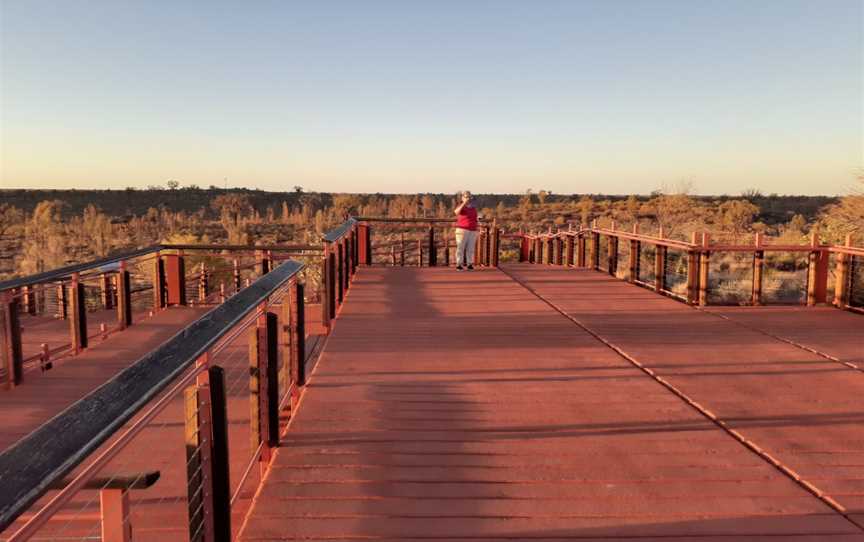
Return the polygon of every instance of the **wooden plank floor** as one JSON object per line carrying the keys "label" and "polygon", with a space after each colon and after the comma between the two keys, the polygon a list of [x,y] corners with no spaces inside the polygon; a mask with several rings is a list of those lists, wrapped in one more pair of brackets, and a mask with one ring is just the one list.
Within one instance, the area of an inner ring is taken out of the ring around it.
{"label": "wooden plank floor", "polygon": [[810,349],[835,359],[856,365],[864,369],[864,315],[823,306],[810,308],[806,307],[792,307],[767,306],[763,307],[707,307],[708,311],[730,319],[741,324]]}
{"label": "wooden plank floor", "polygon": [[[362,268],[256,499],[242,536],[244,540],[446,539],[451,540],[713,540],[864,541],[862,528],[663,385],[503,271],[491,270],[458,273],[450,268]],[[590,322],[670,374],[746,434],[779,455],[803,459],[811,479],[854,508],[862,492],[864,457],[858,409],[850,402],[864,375],[743,327],[592,272],[515,265],[505,271]],[[832,397],[827,385],[838,385],[841,396]],[[809,378],[815,379],[812,389],[797,388]]]}
{"label": "wooden plank floor", "polygon": [[[0,411],[4,412],[0,420],[0,450],[3,450],[73,403],[87,394],[202,315],[209,309],[182,307],[176,307],[139,320],[126,330],[109,335],[107,339],[92,341],[92,346],[77,356],[64,358],[51,370],[41,373],[37,370],[25,372],[23,384],[11,390],[0,390]],[[25,336],[57,337],[57,343],[62,339],[68,340],[68,322],[57,320],[38,322],[31,317],[25,321]]]}
{"label": "wooden plank floor", "polygon": [[[73,401],[176,333],[211,307],[203,308],[172,308],[115,335],[43,375],[35,374],[31,380],[8,395],[0,390],[0,406],[5,414],[0,424],[4,437],[22,432],[58,412]],[[184,431],[185,419],[183,395],[174,397],[160,413],[101,471],[102,476],[111,473],[138,473],[155,470],[160,471],[160,478],[152,488],[130,491],[130,515],[135,540],[161,542],[187,539],[189,535]],[[232,507],[232,520],[236,533],[248,511],[260,474],[258,468],[252,468],[248,477],[241,485],[240,480],[249,463],[253,451],[250,443],[248,335],[242,332],[210,361],[225,370],[226,379],[231,489],[238,495]],[[77,540],[99,538],[99,496],[96,490],[79,491],[39,532],[33,540]],[[307,356],[312,357],[321,338],[321,305],[307,305]],[[19,528],[32,514],[28,513],[0,535],[0,541]],[[57,492],[47,493],[31,510],[44,506]],[[109,446],[111,439],[91,457]]]}

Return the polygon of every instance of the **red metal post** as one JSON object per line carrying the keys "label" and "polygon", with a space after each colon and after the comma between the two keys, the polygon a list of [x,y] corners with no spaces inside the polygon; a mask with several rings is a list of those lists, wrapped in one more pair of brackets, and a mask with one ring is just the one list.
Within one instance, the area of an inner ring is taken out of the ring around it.
{"label": "red metal post", "polygon": [[808,297],[807,304],[810,306],[827,302],[827,287],[829,260],[829,252],[822,250],[813,250],[809,256],[808,285]]}
{"label": "red metal post", "polygon": [[343,275],[344,265],[343,261],[344,259],[344,243],[341,241],[336,244],[335,248],[337,253],[336,255],[336,259],[337,299],[339,305],[341,306],[344,298],[344,279]]}
{"label": "red metal post", "polygon": [[117,307],[117,318],[120,329],[124,329],[132,324],[131,295],[131,280],[129,271],[127,269],[125,261],[121,261],[119,270],[116,276]]}
{"label": "red metal post", "polygon": [[351,235],[351,244],[352,248],[351,265],[350,274],[352,278],[355,275],[359,264],[359,235],[358,230],[356,225],[352,230]]}
{"label": "red metal post", "polygon": [[164,286],[165,282],[165,271],[163,259],[159,252],[156,252],[154,256],[152,281],[153,291],[153,302],[154,312],[164,308],[165,304]]}
{"label": "red metal post", "polygon": [[488,226],[484,228],[484,260],[483,264],[487,267],[491,265],[492,255],[491,257],[492,249],[492,229]]}
{"label": "red metal post", "polygon": [[496,225],[493,230],[493,259],[492,264],[495,268],[499,266],[500,254],[500,240],[501,230]]}
{"label": "red metal post", "polygon": [[322,314],[322,325],[329,334],[330,322],[330,308],[329,269],[329,265],[328,244],[325,240],[323,244],[322,258],[320,263],[321,267],[320,294]]}
{"label": "red metal post", "polygon": [[613,276],[617,275],[618,255],[618,237],[615,235],[609,235],[607,243],[607,259],[608,263],[607,265],[608,273]]}
{"label": "red metal post", "polygon": [[593,231],[592,235],[591,252],[591,267],[594,271],[599,269],[600,250],[600,246],[601,238],[599,233]]}
{"label": "red metal post", "polygon": [[262,396],[264,400],[262,404],[262,412],[263,416],[262,423],[267,425],[265,444],[267,458],[261,458],[268,461],[279,442],[279,400],[278,377],[278,316],[272,312],[266,312],[266,357],[265,361],[266,381],[262,389]]}
{"label": "red metal post", "polygon": [[586,238],[584,234],[579,234],[577,238],[577,258],[576,267],[586,267]]}
{"label": "red metal post", "polygon": [[640,263],[640,243],[636,240],[630,240],[629,263],[629,282],[633,283],[637,281],[638,279]]}
{"label": "red metal post", "polygon": [[78,354],[88,346],[87,321],[87,315],[85,301],[85,292],[84,285],[80,282],[78,273],[72,274],[72,282],[70,288],[71,295],[70,320],[70,337],[71,349],[74,354]]}
{"label": "red metal post", "polygon": [[[268,311],[259,316],[256,323],[249,331],[250,399],[250,445],[254,451],[263,442],[261,460],[265,464],[271,459],[272,449],[276,444],[278,437],[278,411],[275,416],[277,429],[273,432],[273,409],[278,410],[277,351],[278,345],[276,333],[278,324],[276,315]],[[274,389],[276,397],[274,401]]]}
{"label": "red metal post", "polygon": [[23,311],[27,314],[31,315],[35,315],[37,311],[36,295],[33,287],[29,285],[22,286]]}
{"label": "red metal post", "polygon": [[57,285],[58,314],[57,315],[59,319],[63,320],[67,319],[68,311],[68,299],[66,286],[63,282]]}
{"label": "red metal post", "polygon": [[328,293],[327,300],[330,312],[328,321],[334,319],[336,316],[337,299],[336,292],[336,256],[334,250],[335,247],[331,244],[330,248],[327,252],[328,264],[327,283]]}
{"label": "red metal post", "polygon": [[176,254],[168,254],[162,257],[166,289],[165,306],[187,305],[186,292],[185,269],[185,262],[182,253]]}
{"label": "red metal post", "polygon": [[10,293],[6,293],[0,307],[0,333],[2,333],[2,348],[3,366],[5,370],[7,380],[6,384],[9,389],[20,384],[23,377],[23,360],[21,340],[21,330],[19,318],[19,300]]}
{"label": "red metal post", "polygon": [[708,232],[703,232],[702,235],[701,243],[704,250],[699,253],[699,292],[698,301],[700,306],[706,306],[708,303],[708,287],[710,263],[710,253],[707,249],[710,243]]}
{"label": "red metal post", "polygon": [[132,530],[128,490],[122,489],[104,488],[99,491],[100,501],[100,513],[101,541],[132,542]]}
{"label": "red metal post", "polygon": [[232,536],[231,523],[231,512],[230,469],[228,437],[227,400],[225,384],[224,368],[216,366],[208,368],[208,383],[210,390],[210,408],[212,440],[211,457],[212,470],[214,542],[229,542]]}
{"label": "red metal post", "polygon": [[209,387],[206,383],[188,387],[184,392],[184,407],[187,484],[187,515],[190,541],[207,541],[207,534],[213,532],[212,474],[211,425]]}
{"label": "red metal post", "polygon": [[660,245],[655,245],[655,291],[660,292],[665,289],[665,267],[667,247]]}
{"label": "red metal post", "polygon": [[[835,283],[835,291],[833,304],[841,309],[847,307],[849,296],[849,288],[851,280],[850,265],[852,259],[850,255],[845,253],[838,253],[836,260]],[[847,235],[846,242],[846,246],[851,246],[851,235]]]}
{"label": "red metal post", "polygon": [[266,274],[270,271],[270,262],[268,258],[263,250],[255,250],[256,268],[259,276],[262,276]]}
{"label": "red metal post", "polygon": [[755,250],[753,256],[752,284],[751,305],[758,306],[762,304],[762,291],[763,281],[764,259],[764,250]]}
{"label": "red metal post", "polygon": [[343,301],[347,292],[350,282],[350,236],[346,234],[340,243],[340,248],[342,257],[340,266],[343,296]]}
{"label": "red metal post", "polygon": [[373,261],[372,255],[371,232],[371,227],[367,224],[359,224],[358,229],[359,245],[358,247],[359,259],[358,263],[362,265],[372,265]]}
{"label": "red metal post", "polygon": [[289,331],[291,344],[290,357],[290,379],[295,385],[295,394],[299,393],[298,388],[306,385],[305,357],[305,317],[304,286],[296,281],[289,287],[290,327]]}
{"label": "red metal post", "polygon": [[430,225],[428,229],[428,246],[427,250],[428,258],[428,264],[431,268],[437,266],[437,247],[435,238],[435,234],[434,225]]}

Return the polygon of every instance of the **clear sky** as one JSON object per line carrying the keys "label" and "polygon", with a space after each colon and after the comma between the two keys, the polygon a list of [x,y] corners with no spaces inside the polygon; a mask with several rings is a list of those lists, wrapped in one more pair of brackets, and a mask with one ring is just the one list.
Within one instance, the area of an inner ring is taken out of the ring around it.
{"label": "clear sky", "polygon": [[784,194],[845,194],[864,161],[862,72],[862,0],[519,0],[392,0],[205,2],[154,0],[0,0],[0,136],[0,187],[117,188],[163,184],[170,179],[206,187],[212,184],[278,190],[300,185],[308,190],[366,192],[449,192],[464,187],[480,192],[522,192],[528,188],[564,193],[644,193],[690,181],[695,193],[736,194],[749,187]]}

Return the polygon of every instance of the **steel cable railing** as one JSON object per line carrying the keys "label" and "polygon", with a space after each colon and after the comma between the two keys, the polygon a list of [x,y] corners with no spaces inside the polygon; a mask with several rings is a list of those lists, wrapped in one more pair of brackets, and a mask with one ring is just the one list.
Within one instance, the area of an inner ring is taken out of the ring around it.
{"label": "steel cable railing", "polygon": [[663,291],[676,297],[686,299],[689,273],[689,265],[687,253],[679,250],[673,250],[669,249],[666,253],[663,282]]}
{"label": "steel cable railing", "polygon": [[709,305],[741,305],[750,304],[752,300],[752,290],[754,259],[753,254],[741,252],[713,252],[710,257],[707,291]]}
{"label": "steel cable railing", "polygon": [[[607,272],[614,269],[615,276],[692,304],[767,304],[774,303],[815,305],[826,303],[857,311],[862,311],[861,260],[864,256],[864,248],[854,247],[849,235],[844,246],[822,245],[813,234],[809,245],[787,245],[767,243],[761,234],[753,234],[751,245],[730,245],[725,243],[751,239],[745,236],[730,236],[713,243],[708,234],[693,235],[690,242],[665,238],[662,230],[655,236],[639,233],[636,225],[632,232],[600,228],[595,226],[564,233],[573,237],[577,264]],[[561,250],[550,241],[552,234],[520,234],[520,261],[560,264],[559,259],[549,252]],[[632,259],[630,251],[634,246],[638,247],[638,257]],[[609,250],[615,250],[611,258]]]}
{"label": "steel cable railing", "polygon": [[[104,493],[118,484],[117,467],[140,473],[126,480],[131,486],[119,490],[121,516],[107,526],[103,507],[100,529],[104,540],[120,539],[105,536],[105,529],[126,530],[130,522],[147,525],[148,517],[157,517],[162,526],[187,530],[195,541],[202,531],[220,528],[203,524],[200,507],[210,507],[207,517],[220,517],[214,507],[242,502],[245,496],[229,483],[227,472],[249,473],[249,483],[261,475],[255,464],[266,464],[278,434],[279,408],[290,391],[303,384],[303,295],[302,285],[297,280],[303,265],[287,261],[188,327],[185,332],[175,337],[0,455],[0,476],[5,481],[0,500],[0,528],[5,528],[52,487],[60,488],[46,505],[17,525],[9,540],[20,541],[42,532],[65,537],[87,537],[95,528],[82,525],[96,501],[95,493],[76,504],[73,497],[83,491],[98,491],[104,507]],[[129,500],[133,488],[144,489],[135,479],[144,477],[160,446],[177,446],[177,453],[187,450],[185,465],[169,458],[160,466],[166,478],[146,496]],[[214,502],[220,491],[205,492],[213,498],[202,500],[204,478],[212,484],[224,482],[223,501]],[[257,437],[259,444],[239,453],[228,445],[234,439],[249,443]],[[249,390],[260,406],[257,416],[250,416]],[[59,483],[75,465],[81,465],[72,479]],[[289,319],[290,326],[278,327],[279,316]],[[64,439],[56,440],[57,428],[64,427]],[[224,451],[215,449],[217,439],[224,443]],[[221,414],[213,409],[220,400],[223,406]],[[291,359],[289,363],[277,361],[280,355]],[[140,511],[131,514],[130,501]],[[245,429],[238,432],[235,417]],[[221,415],[222,430],[214,420]],[[215,468],[225,462],[225,473]],[[278,381],[289,384],[278,389]]]}

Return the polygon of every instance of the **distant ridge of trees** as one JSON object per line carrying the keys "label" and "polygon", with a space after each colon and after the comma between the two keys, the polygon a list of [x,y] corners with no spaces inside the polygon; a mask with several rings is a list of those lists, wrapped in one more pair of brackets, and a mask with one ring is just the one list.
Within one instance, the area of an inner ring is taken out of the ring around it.
{"label": "distant ridge of trees", "polygon": [[[30,273],[162,241],[249,243],[318,243],[326,230],[342,221],[346,215],[401,217],[452,217],[455,194],[356,194],[305,192],[299,185],[282,192],[241,189],[182,187],[174,180],[167,187],[115,190],[0,190],[0,277]],[[590,223],[597,219],[605,227],[613,221],[621,228],[630,228],[637,224],[646,232],[655,232],[662,225],[666,236],[687,240],[692,232],[704,231],[736,243],[751,242],[756,232],[790,244],[803,244],[814,231],[826,242],[839,242],[851,232],[859,245],[864,239],[864,186],[861,192],[842,197],[765,195],[751,189],[738,196],[692,196],[686,190],[656,191],[646,195],[554,194],[547,190],[528,190],[521,194],[475,194],[475,204],[485,218],[494,218],[508,230],[537,231]]]}
{"label": "distant ridge of trees", "polygon": [[[202,188],[193,186],[173,189],[154,187],[146,189],[90,190],[60,189],[0,189],[0,201],[30,214],[40,202],[48,200],[61,200],[64,204],[62,211],[64,217],[81,214],[90,205],[94,205],[116,220],[120,218],[144,215],[152,208],[162,208],[175,212],[196,213],[202,208],[209,209],[214,198],[228,194],[243,195],[253,210],[265,216],[269,207],[281,207],[284,201],[290,208],[301,205],[304,198],[315,197],[324,208],[333,206],[334,194],[322,192],[305,192],[298,186],[286,191],[267,191],[238,188],[221,189],[216,187]],[[759,219],[768,225],[787,221],[794,214],[801,214],[808,222],[816,218],[823,207],[840,202],[840,198],[828,196],[798,196],[764,195],[753,189],[743,192],[741,196],[687,196],[698,202],[722,202],[744,199],[759,207]],[[542,205],[567,202],[584,197],[597,201],[621,202],[633,197],[642,202],[657,196],[657,192],[648,195],[556,194],[541,190],[530,194],[532,200]],[[517,207],[526,194],[477,194],[478,202],[481,207],[496,208],[500,203],[507,207]],[[374,197],[389,200],[405,194],[349,194],[363,198]],[[436,200],[449,199],[453,194],[430,193]]]}

